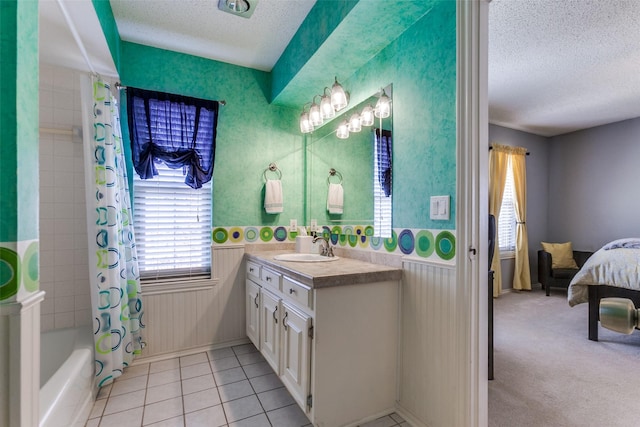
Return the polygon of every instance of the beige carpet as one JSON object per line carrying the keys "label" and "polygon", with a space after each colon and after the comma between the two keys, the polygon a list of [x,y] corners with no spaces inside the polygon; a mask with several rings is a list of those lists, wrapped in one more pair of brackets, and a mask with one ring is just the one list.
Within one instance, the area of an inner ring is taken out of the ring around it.
{"label": "beige carpet", "polygon": [[600,342],[592,342],[587,339],[588,306],[584,304],[571,308],[566,301],[566,292],[555,288],[547,298],[543,291],[539,289],[529,292],[507,293],[494,300],[494,372],[495,380],[489,382],[489,426],[499,427],[546,426],[640,426],[640,331],[636,330],[632,335],[622,335],[599,327]]}

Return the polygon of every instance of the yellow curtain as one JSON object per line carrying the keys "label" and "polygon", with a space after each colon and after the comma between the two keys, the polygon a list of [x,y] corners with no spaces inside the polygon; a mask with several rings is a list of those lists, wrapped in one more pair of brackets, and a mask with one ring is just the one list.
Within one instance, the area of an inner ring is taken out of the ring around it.
{"label": "yellow curtain", "polygon": [[531,290],[530,268],[528,250],[528,239],[526,225],[526,164],[525,159],[526,153],[526,149],[518,147],[513,149],[511,156],[511,163],[513,172],[515,196],[514,200],[516,220],[515,268],[513,284],[513,288],[519,290]]}
{"label": "yellow curtain", "polygon": [[496,236],[494,236],[496,242],[491,267],[494,272],[493,297],[498,297],[502,288],[501,281],[500,256],[499,245],[497,237],[499,218],[506,178],[509,156],[512,149],[511,147],[493,143],[490,153],[489,166],[490,177],[489,184],[489,214],[494,215],[496,222]]}

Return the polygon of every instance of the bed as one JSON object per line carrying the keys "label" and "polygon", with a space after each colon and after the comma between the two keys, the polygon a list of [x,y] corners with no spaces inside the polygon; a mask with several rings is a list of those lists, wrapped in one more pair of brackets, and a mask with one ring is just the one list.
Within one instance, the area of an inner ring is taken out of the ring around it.
{"label": "bed", "polygon": [[589,302],[589,315],[588,338],[593,341],[598,341],[599,302],[602,298],[613,297],[619,297],[631,299],[637,307],[640,307],[640,238],[629,238],[616,240],[605,245],[591,256],[571,281],[568,292],[568,301],[570,306]]}

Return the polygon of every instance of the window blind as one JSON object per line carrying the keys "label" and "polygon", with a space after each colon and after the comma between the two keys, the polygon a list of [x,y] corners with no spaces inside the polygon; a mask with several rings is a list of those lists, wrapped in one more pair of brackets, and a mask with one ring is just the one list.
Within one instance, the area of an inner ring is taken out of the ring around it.
{"label": "window blind", "polygon": [[[374,136],[373,144],[374,148],[374,177],[373,181],[374,207],[374,229],[379,237],[391,237],[392,233],[392,197],[391,193],[387,196],[385,190],[382,186],[379,177],[382,169],[386,167],[390,160],[379,154],[380,145],[377,140],[379,137],[377,129],[373,134]],[[391,174],[389,174],[389,186],[391,186]],[[389,139],[392,137],[389,132]]]}
{"label": "window blind", "polygon": [[185,185],[183,168],[171,169],[162,162],[157,162],[155,166],[160,174],[151,179],[143,180],[134,173],[134,220],[137,242],[137,249],[140,273],[143,280],[161,280],[185,278],[211,278],[211,216],[212,200],[211,181],[204,184],[201,188],[195,189]]}
{"label": "window blind", "polygon": [[509,158],[507,169],[507,173],[504,192],[500,212],[498,223],[498,239],[500,251],[514,251],[515,249],[516,220],[514,199],[515,195],[514,181],[511,161]]}

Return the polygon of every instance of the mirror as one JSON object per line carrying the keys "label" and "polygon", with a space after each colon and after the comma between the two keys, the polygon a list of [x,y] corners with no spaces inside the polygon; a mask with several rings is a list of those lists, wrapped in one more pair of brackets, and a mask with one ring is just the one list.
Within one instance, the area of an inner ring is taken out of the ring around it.
{"label": "mirror", "polygon": [[[340,124],[348,121],[355,114],[359,114],[368,106],[375,107],[382,92],[378,92],[354,107],[348,108],[307,136],[306,143],[306,224],[310,226],[311,220],[316,220],[318,225],[326,225],[339,234],[356,234],[356,227],[361,226],[364,234],[388,238],[391,234],[392,220],[391,216],[392,210],[391,177],[392,128],[393,114],[386,118],[374,117],[373,125],[363,126],[359,132],[350,132],[347,139],[338,138],[337,131]],[[342,184],[343,199],[342,211],[334,206],[329,210],[328,201],[330,184]],[[391,99],[391,84],[384,89],[385,94]]]}

